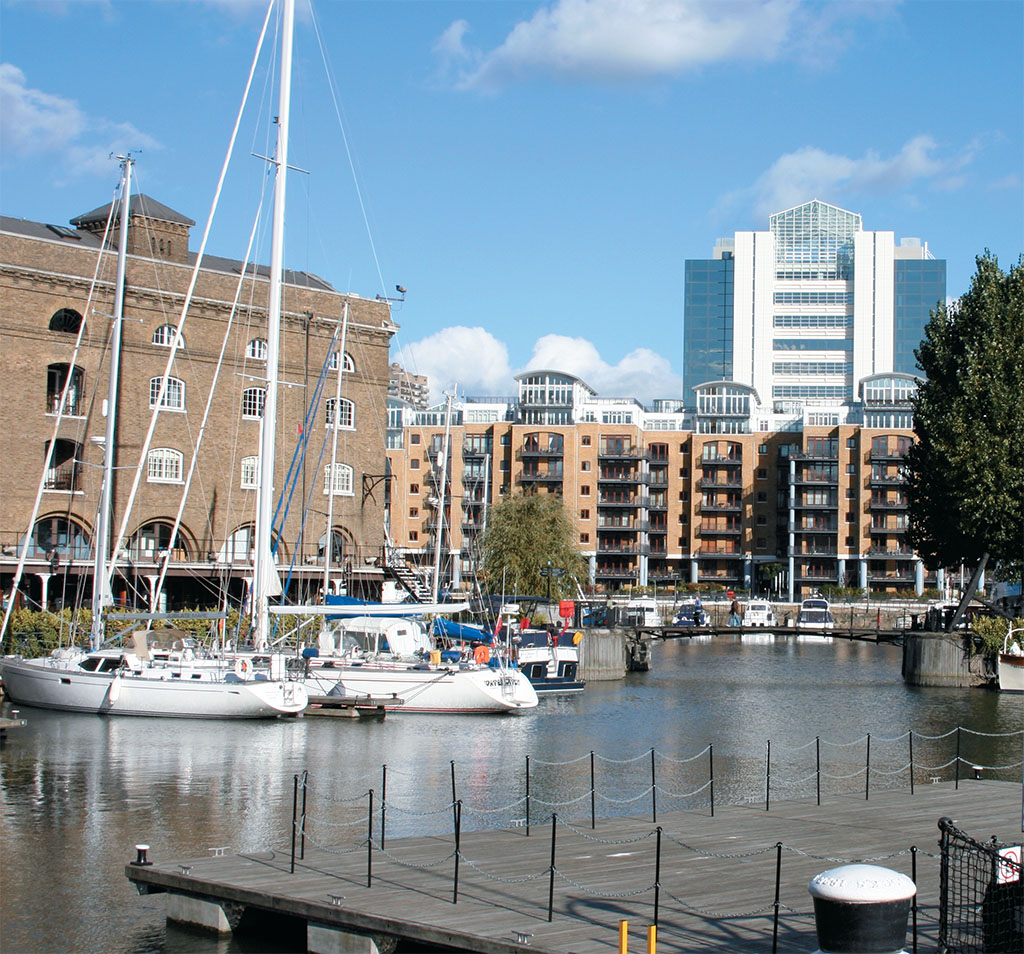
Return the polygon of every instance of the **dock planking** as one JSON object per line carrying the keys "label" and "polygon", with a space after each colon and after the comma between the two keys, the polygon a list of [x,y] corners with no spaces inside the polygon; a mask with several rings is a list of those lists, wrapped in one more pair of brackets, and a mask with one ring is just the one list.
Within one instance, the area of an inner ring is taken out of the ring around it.
{"label": "dock planking", "polygon": [[906,790],[823,798],[819,807],[813,799],[774,802],[769,812],[755,804],[717,808],[715,813],[678,812],[659,814],[657,826],[648,818],[605,818],[592,831],[587,823],[555,821],[555,868],[552,921],[548,922],[552,821],[532,823],[529,838],[524,828],[462,832],[457,900],[454,904],[454,836],[408,837],[373,849],[368,887],[367,847],[328,849],[308,845],[292,874],[290,851],[273,850],[126,867],[126,875],[146,890],[167,890],[289,915],[324,926],[400,938],[482,954],[601,954],[618,951],[617,924],[628,919],[633,948],[639,950],[654,918],[657,827],[662,828],[657,950],[662,953],[771,951],[776,869],[781,856],[777,950],[807,952],[816,946],[809,882],[814,875],[845,861],[866,860],[911,875],[911,846],[917,847],[918,944],[935,949],[939,898],[938,819],[947,815],[975,837],[1013,841],[1021,826],[1021,785],[1012,782],[973,780],[919,786],[913,796]]}

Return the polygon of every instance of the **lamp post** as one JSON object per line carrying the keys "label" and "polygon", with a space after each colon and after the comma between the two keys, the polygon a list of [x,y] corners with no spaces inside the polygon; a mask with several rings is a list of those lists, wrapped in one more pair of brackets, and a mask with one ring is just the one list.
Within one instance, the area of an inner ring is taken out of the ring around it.
{"label": "lamp post", "polygon": [[551,579],[551,575],[552,561],[549,560],[547,563],[547,602],[550,606]]}

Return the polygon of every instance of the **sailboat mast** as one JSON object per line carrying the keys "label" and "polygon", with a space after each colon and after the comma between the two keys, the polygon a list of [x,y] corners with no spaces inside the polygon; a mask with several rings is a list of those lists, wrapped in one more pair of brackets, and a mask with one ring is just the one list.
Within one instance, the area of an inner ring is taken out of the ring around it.
{"label": "sailboat mast", "polygon": [[436,533],[432,587],[432,602],[436,604],[439,598],[441,555],[444,530],[449,449],[450,443],[450,423],[452,403],[452,394],[446,396],[445,427],[442,448],[442,463],[439,488],[439,502],[437,512],[437,529]]}
{"label": "sailboat mast", "polygon": [[330,589],[330,572],[333,555],[334,484],[336,477],[338,434],[340,422],[342,386],[345,363],[345,355],[349,307],[347,300],[344,305],[340,341],[340,349],[337,353],[338,363],[336,390],[334,404],[332,446],[330,469],[330,477],[328,486],[327,539],[325,550],[323,588],[325,601]]}
{"label": "sailboat mast", "polygon": [[119,158],[122,170],[122,178],[119,211],[120,227],[110,356],[110,362],[103,459],[103,475],[94,542],[93,593],[90,647],[95,650],[99,648],[104,638],[104,609],[113,602],[107,570],[113,497],[113,482],[119,373],[130,206],[132,158],[128,155]]}
{"label": "sailboat mast", "polygon": [[269,601],[276,572],[272,550],[273,485],[276,451],[277,398],[280,352],[280,336],[284,246],[284,224],[288,159],[288,145],[293,32],[294,26],[294,0],[283,0],[277,144],[275,154],[275,182],[268,309],[267,358],[268,378],[263,410],[259,462],[260,477],[257,501],[253,606],[254,644],[259,649],[265,648],[269,638]]}

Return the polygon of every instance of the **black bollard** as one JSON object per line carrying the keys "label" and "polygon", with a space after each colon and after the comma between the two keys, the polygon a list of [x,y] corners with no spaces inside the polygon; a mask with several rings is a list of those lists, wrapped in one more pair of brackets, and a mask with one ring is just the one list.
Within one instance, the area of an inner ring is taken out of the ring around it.
{"label": "black bollard", "polygon": [[895,954],[903,949],[911,903],[916,894],[916,886],[911,879],[895,871],[874,865],[852,864],[831,869],[816,876],[808,885],[814,904],[819,954]]}
{"label": "black bollard", "polygon": [[137,852],[137,858],[130,864],[137,866],[148,866],[152,865],[152,862],[148,860],[148,852],[151,847],[147,844],[136,844],[135,848]]}

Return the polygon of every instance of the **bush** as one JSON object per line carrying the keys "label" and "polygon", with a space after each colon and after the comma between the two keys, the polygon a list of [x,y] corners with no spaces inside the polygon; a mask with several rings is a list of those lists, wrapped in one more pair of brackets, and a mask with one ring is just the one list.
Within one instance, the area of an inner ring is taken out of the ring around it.
{"label": "bush", "polygon": [[971,654],[994,655],[1002,651],[1005,638],[1010,627],[1017,628],[1024,627],[1024,620],[1016,619],[1011,623],[1004,618],[984,617],[976,617],[972,623],[971,628],[972,635],[980,639],[982,643],[981,648],[976,647],[973,640],[971,640]]}

